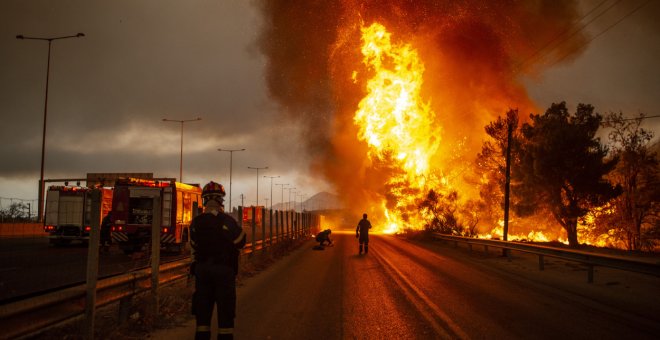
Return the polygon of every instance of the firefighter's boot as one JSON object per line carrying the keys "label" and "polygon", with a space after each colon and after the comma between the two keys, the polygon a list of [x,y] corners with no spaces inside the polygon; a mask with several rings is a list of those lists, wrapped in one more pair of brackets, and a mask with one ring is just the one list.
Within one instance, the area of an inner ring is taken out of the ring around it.
{"label": "firefighter's boot", "polygon": [[368,252],[368,244],[365,244],[364,246],[365,254],[369,253]]}
{"label": "firefighter's boot", "polygon": [[361,255],[363,251],[363,246],[361,243],[359,246],[359,254]]}
{"label": "firefighter's boot", "polygon": [[210,340],[211,338],[211,333],[210,326],[207,326],[203,325],[201,326],[197,326],[196,332],[195,335],[195,340]]}

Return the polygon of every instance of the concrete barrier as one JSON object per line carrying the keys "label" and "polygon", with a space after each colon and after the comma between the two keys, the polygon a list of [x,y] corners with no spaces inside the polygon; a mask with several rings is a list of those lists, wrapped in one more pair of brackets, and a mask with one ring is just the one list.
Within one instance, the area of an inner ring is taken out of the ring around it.
{"label": "concrete barrier", "polygon": [[48,234],[44,232],[42,223],[0,223],[0,237],[4,238],[17,237],[15,238],[26,237],[44,237]]}

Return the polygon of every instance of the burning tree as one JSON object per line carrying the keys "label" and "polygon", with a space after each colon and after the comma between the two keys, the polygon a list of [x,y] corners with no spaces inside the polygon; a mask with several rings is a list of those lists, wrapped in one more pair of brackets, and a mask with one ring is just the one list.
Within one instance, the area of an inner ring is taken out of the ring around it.
{"label": "burning tree", "polygon": [[525,123],[522,127],[523,142],[520,151],[520,166],[514,169],[513,175],[518,181],[512,188],[512,193],[519,198],[519,203],[513,207],[519,215],[530,215],[542,207],[547,207],[559,224],[566,230],[570,247],[578,245],[577,221],[582,218],[592,209],[603,205],[620,193],[620,189],[614,187],[604,178],[616,165],[617,159],[606,160],[607,148],[600,143],[600,139],[595,136],[602,119],[600,115],[594,112],[593,105],[579,104],[574,114],[569,114],[566,104],[562,103],[554,104],[542,115],[530,114],[531,123]]}
{"label": "burning tree", "polygon": [[613,183],[622,186],[622,194],[611,201],[607,212],[598,214],[596,220],[596,230],[602,234],[612,234],[616,237],[623,240],[629,250],[638,250],[642,248],[652,248],[659,240],[658,236],[660,232],[658,220],[660,216],[660,186],[659,165],[657,154],[650,149],[649,144],[653,137],[653,133],[640,127],[645,116],[641,113],[638,118],[632,120],[624,118],[622,113],[610,113],[603,126],[613,129],[609,134],[613,156],[620,160],[616,167],[608,176]]}
{"label": "burning tree", "polygon": [[498,117],[495,121],[488,124],[485,128],[485,132],[491,138],[483,143],[482,150],[477,156],[475,170],[480,176],[479,186],[480,188],[479,192],[482,203],[483,215],[487,217],[490,225],[497,225],[498,221],[502,218],[502,210],[504,203],[505,169],[507,143],[509,143],[508,138],[508,129],[510,126],[512,130],[511,147],[513,156],[519,148],[518,115],[518,111],[512,109],[507,112],[505,117]]}
{"label": "burning tree", "polygon": [[[553,61],[568,60],[582,52],[587,42],[586,35],[578,28],[570,41],[541,58],[529,58],[545,43],[563,32],[576,29],[580,16],[578,3],[573,1],[546,1],[532,4],[516,1],[448,0],[386,1],[361,0],[339,1],[271,0],[258,2],[264,21],[259,39],[260,50],[265,56],[265,76],[270,94],[280,107],[283,115],[306,126],[302,135],[314,170],[326,178],[340,193],[344,204],[355,213],[368,212],[379,231],[396,232],[408,228],[421,229],[427,221],[421,218],[416,205],[432,191],[446,195],[453,191],[460,193],[461,204],[473,204],[478,196],[477,188],[463,179],[481,146],[484,126],[513,103],[526,112],[532,112],[535,106],[520,81],[521,75],[536,74]],[[467,223],[473,227],[480,216],[465,214]]]}

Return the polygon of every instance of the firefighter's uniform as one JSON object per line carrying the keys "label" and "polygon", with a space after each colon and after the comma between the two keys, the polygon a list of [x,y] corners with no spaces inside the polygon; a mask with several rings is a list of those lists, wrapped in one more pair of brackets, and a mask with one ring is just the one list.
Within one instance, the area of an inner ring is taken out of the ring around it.
{"label": "firefighter's uniform", "polygon": [[359,221],[359,222],[356,228],[356,235],[359,239],[359,254],[362,254],[363,250],[363,245],[365,254],[368,253],[369,235],[369,230],[372,227],[370,222],[367,218],[367,214],[363,214],[363,219]]}
{"label": "firefighter's uniform", "polygon": [[193,298],[193,313],[196,317],[196,327],[195,339],[210,339],[211,331],[210,325],[214,307],[217,305],[218,323],[218,339],[232,339],[236,305],[236,288],[235,279],[238,272],[238,264],[239,250],[245,245],[246,239],[245,233],[233,218],[221,211],[212,210],[195,217],[191,225],[191,242],[194,252],[194,258],[195,292]]}

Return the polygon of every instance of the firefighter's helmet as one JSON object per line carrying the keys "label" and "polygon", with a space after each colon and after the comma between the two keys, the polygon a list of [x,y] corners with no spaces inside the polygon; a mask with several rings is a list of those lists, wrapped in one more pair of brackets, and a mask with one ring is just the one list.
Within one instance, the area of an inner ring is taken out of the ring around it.
{"label": "firefighter's helmet", "polygon": [[225,191],[224,187],[220,184],[212,181],[208,182],[203,188],[202,192],[203,204],[205,205],[210,200],[217,200],[222,206],[223,200],[224,202]]}

